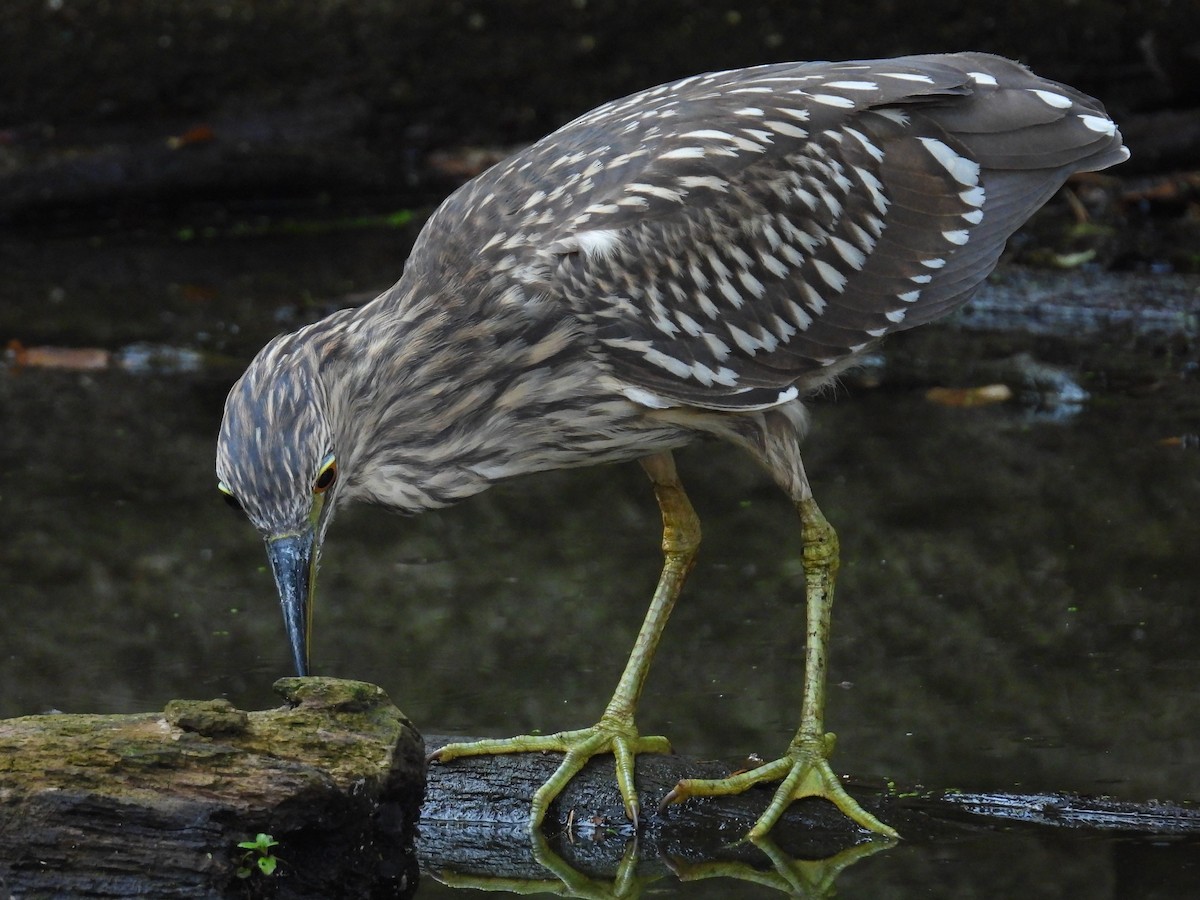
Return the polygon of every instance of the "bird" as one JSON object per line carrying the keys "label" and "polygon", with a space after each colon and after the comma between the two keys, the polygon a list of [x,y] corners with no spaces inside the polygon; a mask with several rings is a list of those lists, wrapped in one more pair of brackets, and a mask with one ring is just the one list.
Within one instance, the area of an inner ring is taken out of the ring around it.
{"label": "bird", "polygon": [[431,758],[443,764],[465,756],[552,751],[563,755],[559,767],[531,799],[529,825],[537,829],[555,798],[593,756],[611,754],[626,813],[636,828],[643,809],[633,774],[636,754],[670,752],[668,739],[639,733],[635,713],[657,645],[697,554],[701,527],[675,468],[673,452],[704,437],[734,443],[766,471],[798,511],[806,606],[805,655],[799,728],[780,758],[729,778],[680,780],[662,803],[739,793],[758,783],[780,783],[748,837],[766,836],[795,799],[824,797],[870,834],[894,839],[898,834],[848,795],[829,764],[835,737],[824,729],[828,636],[839,553],[837,533],[817,505],[799,450],[809,416],[804,400],[832,383],[889,334],[935,320],[965,303],[996,265],[1008,238],[1076,172],[1101,170],[1128,158],[1119,130],[1097,100],[1001,56],[964,52],[838,62],[773,63],[687,77],[602,104],[462,185],[426,221],[395,284],[366,305],[342,310],[267,343],[229,391],[215,456],[219,489],[264,538],[297,672],[308,674],[314,591],[321,547],[336,508],[351,501],[368,501],[408,515],[445,507],[518,475],[604,463],[640,461],[663,515],[663,569],[624,672],[597,723],[583,729],[443,745]]}

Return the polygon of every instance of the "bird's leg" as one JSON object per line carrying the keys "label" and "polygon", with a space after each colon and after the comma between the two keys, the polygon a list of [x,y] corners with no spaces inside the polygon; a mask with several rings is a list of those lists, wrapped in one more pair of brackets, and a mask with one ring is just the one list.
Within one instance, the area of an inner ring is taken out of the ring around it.
{"label": "bird's leg", "polygon": [[782,441],[782,453],[768,441],[767,448],[758,454],[793,498],[801,521],[807,614],[805,668],[800,726],[782,758],[722,780],[681,780],[663,801],[663,806],[692,797],[737,794],[760,782],[782,780],[771,801],[747,836],[753,841],[766,835],[793,801],[804,797],[822,797],[834,803],[847,816],[866,830],[891,838],[899,837],[896,831],[865,811],[845,790],[827,761],[834,748],[835,736],[824,731],[824,707],[830,615],[839,560],[838,536],[812,497],[797,451]]}
{"label": "bird's leg", "polygon": [[445,761],[462,756],[537,751],[554,751],[566,754],[558,769],[533,797],[530,824],[534,829],[540,824],[549,806],[592,756],[610,752],[615,756],[616,778],[628,817],[636,824],[641,810],[634,782],[634,761],[637,753],[665,753],[671,750],[666,737],[640,737],[635,724],[635,711],[652,660],[666,623],[694,561],[700,538],[699,522],[679,480],[671,454],[666,452],[642,459],[642,466],[652,480],[663,518],[663,541],[664,565],[649,608],[628,661],[613,696],[597,724],[589,728],[546,735],[528,735],[507,739],[445,745],[430,756],[432,760]]}

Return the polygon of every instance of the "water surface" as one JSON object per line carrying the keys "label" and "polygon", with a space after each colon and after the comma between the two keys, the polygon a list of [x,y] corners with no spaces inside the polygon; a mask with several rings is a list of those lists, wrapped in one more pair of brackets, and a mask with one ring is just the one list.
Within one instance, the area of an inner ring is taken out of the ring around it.
{"label": "water surface", "polygon": [[[1182,801],[1200,797],[1200,603],[1200,453],[1165,439],[1200,431],[1200,395],[1184,361],[1146,352],[1144,377],[1105,390],[1103,372],[1074,372],[1092,394],[1073,414],[1048,416],[1019,403],[968,409],[932,405],[912,377],[844,387],[817,401],[805,460],[821,506],[842,535],[843,569],[834,616],[828,725],[840,734],[837,768],[911,784],[986,790],[1064,790]],[[206,362],[190,370],[12,371],[0,373],[0,506],[4,511],[1,550],[0,717],[42,712],[132,712],[159,708],[173,697],[226,697],[242,707],[274,705],[270,682],[289,671],[289,652],[260,541],[216,494],[212,453],[225,390],[269,335],[387,286],[402,266],[404,235],[362,233],[179,242],[158,238],[58,239],[4,250],[11,277],[0,285],[0,331],[28,343],[122,349],[137,341],[200,352]],[[425,732],[494,735],[588,725],[602,709],[620,673],[658,570],[659,516],[646,478],[632,465],[553,473],[510,482],[456,507],[407,520],[370,507],[342,511],[326,545],[316,616],[314,655],[319,672],[380,683]],[[680,469],[705,528],[700,560],[658,652],[640,714],[643,729],[669,735],[680,752],[707,757],[779,753],[797,724],[803,652],[798,529],[786,500],[738,450],[705,442],[679,453]],[[1178,896],[1179,884],[1200,885],[1195,861],[1150,845],[1019,835],[935,848],[902,847],[851,868],[839,883],[841,896]],[[775,895],[725,881],[679,886],[667,877],[652,890],[679,897]],[[933,346],[963,348],[960,384],[974,383],[981,338],[948,325]],[[420,896],[444,895],[427,882]]]}

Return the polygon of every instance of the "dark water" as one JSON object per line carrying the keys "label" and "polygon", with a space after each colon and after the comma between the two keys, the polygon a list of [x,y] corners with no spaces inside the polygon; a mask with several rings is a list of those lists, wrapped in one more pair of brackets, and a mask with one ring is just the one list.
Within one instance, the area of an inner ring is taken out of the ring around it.
{"label": "dark water", "polygon": [[[1068,790],[1136,799],[1200,799],[1200,453],[1162,440],[1200,430],[1200,397],[1178,361],[1146,358],[1148,376],[1135,387],[1098,391],[1072,415],[1048,417],[1016,404],[959,410],[930,404],[917,387],[847,388],[817,402],[806,460],[820,503],[842,536],[843,567],[834,621],[828,725],[841,736],[835,766],[860,775],[972,790]],[[260,541],[218,500],[211,456],[224,393],[254,350],[274,332],[305,320],[347,295],[370,295],[398,275],[406,247],[400,234],[354,233],[304,238],[55,240],[5,249],[0,334],[36,344],[121,348],[140,341],[200,351],[207,361],[196,370],[0,371],[0,586],[0,714],[146,711],[177,697],[226,697],[247,708],[275,705],[269,684],[289,669],[289,656]],[[506,484],[455,508],[408,520],[363,507],[342,512],[326,546],[313,648],[318,671],[380,683],[426,733],[502,734],[588,725],[603,707],[622,668],[658,569],[658,512],[641,470],[628,466],[555,473]],[[651,672],[639,722],[690,755],[778,754],[797,723],[802,656],[798,530],[785,500],[737,450],[704,443],[680,453],[680,468],[706,530],[700,560]],[[1016,834],[884,852],[845,872],[837,886],[848,897],[1169,897],[1200,893],[1198,856],[1174,846]],[[774,891],[724,879],[687,885],[665,876],[647,889],[665,897],[778,896]],[[959,341],[969,361],[975,337],[960,332]],[[420,896],[450,894],[427,879]]]}

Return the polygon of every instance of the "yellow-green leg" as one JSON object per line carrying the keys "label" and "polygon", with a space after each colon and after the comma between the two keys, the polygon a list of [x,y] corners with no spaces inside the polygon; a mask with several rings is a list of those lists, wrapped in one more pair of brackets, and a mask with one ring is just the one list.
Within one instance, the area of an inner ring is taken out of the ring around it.
{"label": "yellow-green leg", "polygon": [[445,745],[430,756],[441,763],[458,757],[521,752],[555,751],[565,755],[556,772],[533,796],[530,823],[533,829],[540,824],[550,804],[593,756],[605,753],[614,754],[617,781],[628,817],[636,824],[641,810],[634,782],[634,760],[637,753],[666,753],[672,750],[666,737],[641,737],[635,725],[636,708],[652,660],[668,618],[695,557],[700,538],[699,522],[680,482],[670,452],[642,459],[642,465],[651,479],[662,514],[664,565],[655,593],[616,691],[597,724],[589,728],[546,735],[523,735],[512,738]]}
{"label": "yellow-green leg", "polygon": [[723,779],[680,781],[664,800],[665,805],[692,797],[737,794],[760,782],[782,780],[771,801],[747,836],[751,840],[764,838],[793,801],[805,797],[822,797],[832,802],[848,817],[865,829],[892,838],[898,837],[897,832],[863,809],[844,789],[828,763],[836,737],[824,731],[823,723],[828,641],[833,593],[839,561],[839,547],[836,533],[810,495],[795,502],[801,518],[807,611],[805,673],[800,726],[783,757],[747,772]]}

